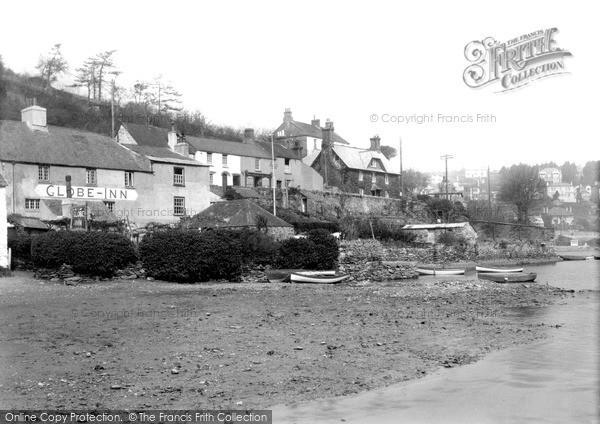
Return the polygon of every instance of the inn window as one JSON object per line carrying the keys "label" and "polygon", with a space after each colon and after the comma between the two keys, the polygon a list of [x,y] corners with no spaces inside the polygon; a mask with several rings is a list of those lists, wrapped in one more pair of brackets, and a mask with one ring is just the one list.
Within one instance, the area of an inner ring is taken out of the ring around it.
{"label": "inn window", "polygon": [[50,167],[47,165],[39,165],[38,168],[38,180],[41,181],[49,181],[50,179],[49,172],[50,174]]}
{"label": "inn window", "polygon": [[86,169],[86,184],[89,185],[96,185],[97,183],[97,170],[95,169]]}
{"label": "inn window", "polygon": [[211,161],[213,160],[212,157],[212,153],[207,153],[207,163],[208,165],[212,165],[213,162]]}
{"label": "inn window", "polygon": [[183,197],[174,197],[174,208],[173,212],[175,216],[181,216],[185,215],[185,198]]}
{"label": "inn window", "polygon": [[228,165],[228,155],[223,154],[222,157],[222,163],[223,167],[227,167]]}
{"label": "inn window", "polygon": [[125,181],[125,187],[133,187],[134,185],[134,173],[130,171],[125,171],[124,175]]}
{"label": "inn window", "polygon": [[174,180],[174,185],[181,186],[185,185],[184,171],[184,167],[174,167],[173,176]]}
{"label": "inn window", "polygon": [[39,210],[40,208],[40,199],[25,199],[25,209],[28,210]]}
{"label": "inn window", "polygon": [[260,160],[260,158],[255,158],[255,169],[256,171],[260,171],[261,167]]}
{"label": "inn window", "polygon": [[111,213],[114,213],[115,202],[107,201],[105,201],[104,204]]}
{"label": "inn window", "polygon": [[358,179],[359,181],[363,181],[364,177],[364,175],[362,171],[359,171]]}

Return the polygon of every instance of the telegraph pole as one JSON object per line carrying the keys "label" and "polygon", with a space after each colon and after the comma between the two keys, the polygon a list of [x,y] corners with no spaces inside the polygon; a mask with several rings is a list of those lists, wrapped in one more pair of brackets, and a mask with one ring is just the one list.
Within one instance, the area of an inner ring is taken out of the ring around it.
{"label": "telegraph pole", "polygon": [[448,159],[452,159],[455,156],[446,154],[447,155],[440,156],[441,159],[445,159],[445,170],[446,190],[446,197],[447,201],[449,199],[448,180]]}
{"label": "telegraph pole", "polygon": [[491,203],[491,191],[490,186],[491,188],[490,177],[490,169],[488,164],[487,174],[488,190],[488,205],[490,213],[490,217],[491,215],[491,210],[492,212]]}
{"label": "telegraph pole", "polygon": [[404,189],[403,178],[403,170],[402,145],[402,141],[400,136],[399,139],[399,151],[400,171],[400,178],[401,188],[400,195],[403,196]]}
{"label": "telegraph pole", "polygon": [[272,162],[272,183],[273,205],[273,215],[277,216],[276,215],[276,188],[275,165],[274,144],[274,136],[275,135],[271,134]]}

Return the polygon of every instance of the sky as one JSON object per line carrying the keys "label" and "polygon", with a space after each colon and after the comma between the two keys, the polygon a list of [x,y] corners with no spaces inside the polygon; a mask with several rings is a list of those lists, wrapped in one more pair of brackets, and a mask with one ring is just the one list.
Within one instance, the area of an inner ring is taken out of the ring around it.
{"label": "sky", "polygon": [[[600,61],[593,35],[597,17],[593,2],[509,1],[488,4],[483,2],[293,1],[145,2],[108,0],[89,4],[78,1],[31,1],[25,11],[21,2],[5,2],[0,11],[0,53],[6,66],[17,72],[34,73],[38,58],[58,42],[73,72],[87,58],[105,50],[116,50],[115,60],[121,72],[119,84],[130,87],[136,80],[150,80],[161,74],[183,93],[184,107],[202,112],[211,122],[240,128],[275,129],[282,121],[284,109],[291,108],[295,120],[309,122],[314,118],[334,121],[335,131],[356,147],[369,147],[369,138],[378,133],[382,144],[402,148],[403,167],[427,171],[443,171],[442,155],[449,154],[448,169],[495,169],[517,163],[574,162],[579,164],[600,159],[600,145],[596,129]],[[491,37],[502,43],[547,28],[557,28],[554,45],[569,52],[562,75],[540,79],[518,89],[504,92],[498,82],[476,89],[466,86],[462,73],[471,63],[464,57],[467,43]],[[477,115],[488,116],[488,122],[477,122]]]}

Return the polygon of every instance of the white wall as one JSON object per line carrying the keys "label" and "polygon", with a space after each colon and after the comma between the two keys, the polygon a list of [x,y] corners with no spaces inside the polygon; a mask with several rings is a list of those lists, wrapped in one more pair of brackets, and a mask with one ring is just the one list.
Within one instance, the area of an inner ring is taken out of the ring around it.
{"label": "white wall", "polygon": [[225,168],[222,163],[223,155],[219,153],[212,153],[212,164],[208,164],[207,157],[207,152],[197,151],[195,154],[194,159],[203,164],[210,165],[209,172],[214,173],[213,178],[213,185],[222,186],[222,173],[224,172],[228,173],[227,185],[233,185],[233,174],[237,174],[240,175],[240,181],[243,180],[241,169],[241,157],[234,155],[227,155],[227,165]]}

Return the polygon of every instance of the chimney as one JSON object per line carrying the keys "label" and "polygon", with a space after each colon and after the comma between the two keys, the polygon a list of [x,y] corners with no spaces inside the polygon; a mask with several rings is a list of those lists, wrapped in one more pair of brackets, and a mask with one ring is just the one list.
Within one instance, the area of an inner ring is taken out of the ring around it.
{"label": "chimney", "polygon": [[185,141],[184,137],[183,139],[181,139],[184,141],[179,143],[174,146],[174,151],[179,154],[187,158],[189,158],[189,144]]}
{"label": "chimney", "polygon": [[47,112],[45,108],[36,105],[36,101],[34,97],[33,105],[26,108],[21,111],[21,121],[26,123],[30,129],[35,130],[43,131],[47,132]]}
{"label": "chimney", "polygon": [[319,127],[320,129],[320,119],[317,119],[313,118],[312,122],[311,120],[311,125],[316,126],[314,127]]}
{"label": "chimney", "polygon": [[334,126],[333,122],[328,119],[330,118],[328,118],[325,123],[325,128],[327,128],[331,130],[332,131],[334,131]]}
{"label": "chimney", "polygon": [[377,135],[376,135],[369,139],[371,143],[370,150],[375,151],[380,151],[380,137]]}
{"label": "chimney", "polygon": [[289,123],[287,122],[293,121],[292,113],[290,109],[288,108],[286,108],[284,112],[284,116],[283,121],[285,123]]}
{"label": "chimney", "polygon": [[177,133],[175,129],[175,123],[171,121],[171,129],[168,134],[168,146],[171,150],[175,151],[175,147],[178,143],[179,142]]}
{"label": "chimney", "polygon": [[243,141],[244,143],[248,143],[254,140],[255,138],[255,134],[254,129],[250,128],[246,128],[244,132]]}

